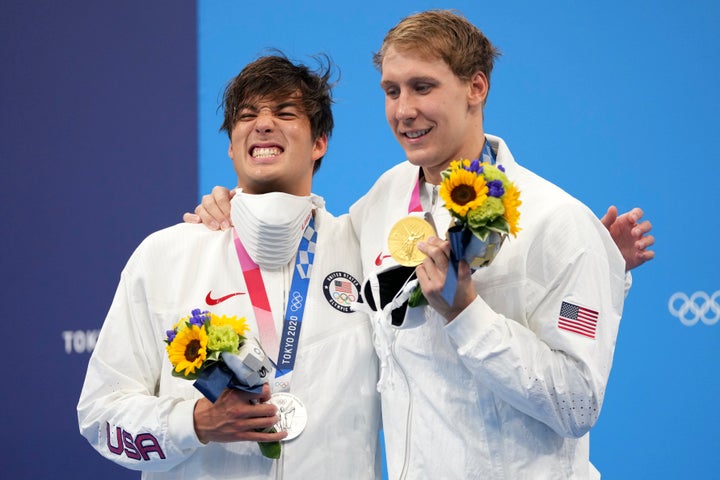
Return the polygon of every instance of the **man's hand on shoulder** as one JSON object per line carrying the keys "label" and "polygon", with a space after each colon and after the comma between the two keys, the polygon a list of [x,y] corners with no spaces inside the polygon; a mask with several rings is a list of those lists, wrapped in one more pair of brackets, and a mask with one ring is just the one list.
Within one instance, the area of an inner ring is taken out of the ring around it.
{"label": "man's hand on shoulder", "polygon": [[625,260],[626,264],[626,271],[633,269],[654,258],[655,252],[649,249],[654,243],[654,236],[648,235],[653,225],[647,220],[640,222],[644,214],[643,210],[637,207],[619,216],[616,206],[610,206],[601,221],[608,230]]}
{"label": "man's hand on shoulder", "polygon": [[208,229],[215,230],[225,230],[231,227],[232,223],[230,215],[230,200],[235,196],[235,190],[230,190],[225,187],[219,186],[213,187],[212,194],[207,194],[203,196],[202,201],[195,209],[193,213],[186,212],[183,216],[183,221],[189,223],[204,224]]}

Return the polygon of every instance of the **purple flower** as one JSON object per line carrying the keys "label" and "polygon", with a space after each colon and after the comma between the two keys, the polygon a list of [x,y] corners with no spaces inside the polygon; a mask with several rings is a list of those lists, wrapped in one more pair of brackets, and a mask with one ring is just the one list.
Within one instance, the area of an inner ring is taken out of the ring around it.
{"label": "purple flower", "polygon": [[504,173],[505,173],[505,169],[504,166],[500,165],[497,165],[497,168]]}
{"label": "purple flower", "polygon": [[466,167],[467,170],[477,174],[482,173],[483,169],[483,167],[481,167],[481,163],[479,159],[475,159],[473,160],[472,160],[469,166],[470,167]]}
{"label": "purple flower", "polygon": [[172,342],[176,336],[177,332],[173,329],[172,330],[168,330],[166,331],[167,337],[168,342]]}
{"label": "purple flower", "polygon": [[208,311],[202,311],[199,309],[192,310],[192,316],[189,321],[190,324],[200,327],[204,324],[207,318]]}
{"label": "purple flower", "polygon": [[499,198],[504,194],[504,190],[503,185],[501,180],[493,180],[487,183],[488,189],[488,196]]}

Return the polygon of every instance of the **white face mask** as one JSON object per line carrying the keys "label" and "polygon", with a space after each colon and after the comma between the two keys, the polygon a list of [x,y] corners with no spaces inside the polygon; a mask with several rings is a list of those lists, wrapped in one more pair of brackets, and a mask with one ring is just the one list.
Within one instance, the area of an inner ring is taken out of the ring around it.
{"label": "white face mask", "polygon": [[310,218],[313,206],[313,196],[297,196],[279,192],[272,192],[264,194],[246,194],[239,189],[231,201],[231,218],[235,229],[249,255],[257,265],[268,268],[277,268],[288,264],[295,256],[304,230]]}

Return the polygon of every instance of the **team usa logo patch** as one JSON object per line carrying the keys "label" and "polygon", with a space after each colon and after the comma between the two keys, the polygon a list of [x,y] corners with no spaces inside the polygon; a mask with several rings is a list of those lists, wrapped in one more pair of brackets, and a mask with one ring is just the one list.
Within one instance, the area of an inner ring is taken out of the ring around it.
{"label": "team usa logo patch", "polygon": [[329,304],[336,309],[342,312],[347,313],[351,313],[350,304],[357,301],[361,287],[359,282],[352,276],[344,272],[333,272],[326,277],[323,284],[323,290],[326,298]]}

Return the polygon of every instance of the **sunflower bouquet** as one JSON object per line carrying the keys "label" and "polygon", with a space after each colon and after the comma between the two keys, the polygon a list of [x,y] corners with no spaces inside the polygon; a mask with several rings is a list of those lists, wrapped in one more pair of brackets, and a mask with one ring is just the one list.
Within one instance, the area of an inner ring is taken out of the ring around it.
{"label": "sunflower bouquet", "polygon": [[[261,390],[264,379],[271,369],[272,364],[260,345],[254,338],[248,340],[244,335],[249,329],[244,317],[228,316],[220,316],[198,309],[193,309],[190,316],[181,318],[166,334],[166,349],[173,368],[172,372],[173,376],[195,381],[194,386],[214,403],[226,387],[257,393]],[[259,442],[260,449],[264,456],[275,459],[279,458],[281,448],[279,442]]]}
{"label": "sunflower bouquet", "polygon": [[[509,181],[503,166],[480,161],[476,159],[472,161],[466,160],[453,161],[448,169],[443,172],[439,193],[455,221],[453,228],[465,230],[486,243],[493,233],[504,239],[509,234],[515,237],[520,229],[518,225],[519,218],[520,192],[513,183]],[[482,264],[474,265],[470,261],[471,266],[482,266],[492,260],[486,262],[481,260]]]}
{"label": "sunflower bouquet", "polygon": [[166,347],[170,362],[173,366],[172,375],[195,381],[201,373],[217,362],[221,361],[221,353],[226,352],[236,355],[245,340],[244,334],[248,329],[245,319],[236,317],[218,316],[209,312],[198,309],[193,309],[190,316],[182,318],[174,325],[173,329],[167,331]]}
{"label": "sunflower bouquet", "polygon": [[[520,193],[516,186],[507,177],[504,167],[476,160],[454,160],[443,173],[439,193],[454,220],[447,233],[451,248],[450,265],[442,293],[444,299],[451,304],[456,290],[458,261],[465,260],[473,269],[490,265],[508,235],[516,236],[520,229],[518,225],[519,219]],[[409,307],[418,306],[427,302],[418,284],[409,299]]]}

